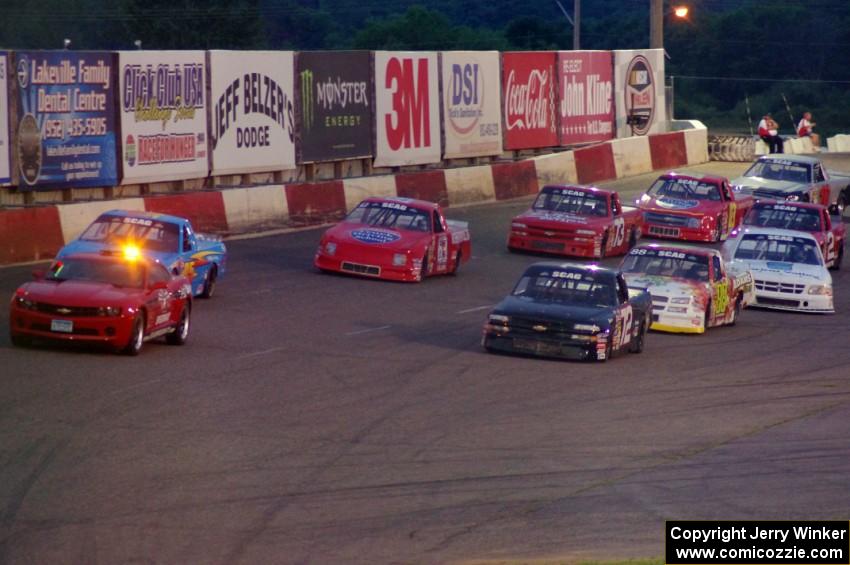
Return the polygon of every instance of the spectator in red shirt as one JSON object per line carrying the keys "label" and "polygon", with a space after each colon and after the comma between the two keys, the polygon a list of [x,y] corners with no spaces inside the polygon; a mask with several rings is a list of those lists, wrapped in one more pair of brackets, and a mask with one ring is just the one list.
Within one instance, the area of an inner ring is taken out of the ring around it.
{"label": "spectator in red shirt", "polygon": [[810,112],[805,112],[802,119],[800,121],[797,126],[797,133],[798,137],[810,137],[813,145],[816,150],[820,147],[820,136],[812,131],[812,129],[816,124],[811,121],[812,116]]}
{"label": "spectator in red shirt", "polygon": [[758,136],[768,145],[770,153],[783,153],[784,149],[784,144],[782,139],[778,134],[778,125],[772,118],[771,114],[767,113],[758,124]]}

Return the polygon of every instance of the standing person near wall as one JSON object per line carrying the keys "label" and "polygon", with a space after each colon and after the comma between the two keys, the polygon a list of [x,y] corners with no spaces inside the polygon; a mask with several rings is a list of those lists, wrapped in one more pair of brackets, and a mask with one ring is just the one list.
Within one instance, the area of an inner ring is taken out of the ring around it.
{"label": "standing person near wall", "polygon": [[815,150],[818,150],[820,146],[820,136],[812,131],[812,129],[816,124],[811,121],[812,116],[810,112],[805,112],[802,119],[800,121],[797,126],[797,133],[798,137],[810,137]]}
{"label": "standing person near wall", "polygon": [[782,139],[778,134],[778,125],[773,119],[770,113],[766,113],[758,125],[758,133],[760,138],[768,145],[770,153],[783,153],[784,149],[784,144]]}

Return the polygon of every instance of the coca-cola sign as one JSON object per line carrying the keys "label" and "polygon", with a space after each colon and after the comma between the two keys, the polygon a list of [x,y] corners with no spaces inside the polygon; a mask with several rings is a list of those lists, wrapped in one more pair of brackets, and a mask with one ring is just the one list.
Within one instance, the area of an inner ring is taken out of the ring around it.
{"label": "coca-cola sign", "polygon": [[554,83],[556,56],[556,52],[516,52],[503,54],[503,88],[505,135],[505,149],[522,149],[552,146],[558,144],[558,132],[555,117],[556,100]]}

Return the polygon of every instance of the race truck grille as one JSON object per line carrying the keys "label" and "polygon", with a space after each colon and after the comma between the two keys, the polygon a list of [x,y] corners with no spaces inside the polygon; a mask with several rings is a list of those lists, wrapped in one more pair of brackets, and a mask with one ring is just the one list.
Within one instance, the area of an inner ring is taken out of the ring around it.
{"label": "race truck grille", "polygon": [[768,292],[795,294],[801,294],[805,289],[805,284],[798,284],[784,283],[755,279],[754,283],[756,290]]}
{"label": "race truck grille", "polygon": [[573,323],[567,323],[532,319],[517,317],[511,317],[510,326],[512,331],[523,334],[539,336],[545,334],[554,337],[554,334],[562,334],[573,333]]}
{"label": "race truck grille", "polygon": [[343,271],[374,276],[379,276],[381,271],[380,267],[349,262],[342,262],[341,268]]}
{"label": "race truck grille", "polygon": [[57,305],[42,302],[34,304],[35,310],[42,313],[54,315],[59,315],[71,317],[89,317],[98,315],[98,308],[94,307],[77,307]]}
{"label": "race truck grille", "polygon": [[778,306],[796,308],[800,308],[800,301],[796,300],[782,299],[775,298],[757,297],[757,305],[772,306]]}
{"label": "race truck grille", "polygon": [[527,229],[528,234],[533,237],[541,238],[562,239],[568,239],[573,237],[575,230],[569,229],[546,229],[530,226]]}
{"label": "race truck grille", "polygon": [[651,212],[645,212],[644,218],[647,223],[667,225],[678,227],[683,227],[687,226],[689,217],[683,216]]}

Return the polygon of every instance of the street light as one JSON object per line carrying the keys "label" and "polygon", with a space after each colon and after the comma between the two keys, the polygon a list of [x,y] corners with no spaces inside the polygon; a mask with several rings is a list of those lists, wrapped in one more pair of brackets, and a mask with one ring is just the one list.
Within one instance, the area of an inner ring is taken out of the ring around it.
{"label": "street light", "polygon": [[137,38],[134,42],[135,47],[139,50],[143,49],[142,48],[142,40],[138,39]]}
{"label": "street light", "polygon": [[678,18],[683,19],[687,18],[690,9],[686,6],[676,6],[673,11],[674,15]]}
{"label": "street light", "polygon": [[65,38],[63,42],[63,48],[64,50],[68,50],[72,42],[71,39],[67,38]]}

